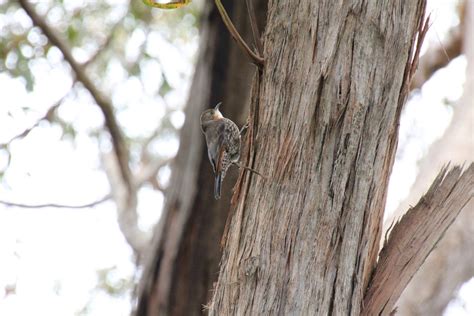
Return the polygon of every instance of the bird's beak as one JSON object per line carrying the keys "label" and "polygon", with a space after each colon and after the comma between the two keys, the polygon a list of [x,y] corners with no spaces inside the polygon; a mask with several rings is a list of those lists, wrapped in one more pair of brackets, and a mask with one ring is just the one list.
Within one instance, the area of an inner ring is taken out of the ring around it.
{"label": "bird's beak", "polygon": [[222,103],[223,102],[219,102],[215,107],[214,109],[218,111],[219,111],[219,108]]}

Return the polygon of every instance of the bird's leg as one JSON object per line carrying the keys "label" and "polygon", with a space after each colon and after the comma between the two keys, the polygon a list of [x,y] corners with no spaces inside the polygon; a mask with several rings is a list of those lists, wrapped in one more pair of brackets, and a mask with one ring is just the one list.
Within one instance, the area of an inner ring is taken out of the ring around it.
{"label": "bird's leg", "polygon": [[249,122],[247,121],[245,125],[243,125],[239,132],[240,136],[241,135],[247,130],[249,126]]}
{"label": "bird's leg", "polygon": [[266,177],[259,172],[253,169],[242,165],[236,162],[231,163],[239,168],[242,168],[252,172],[258,175],[264,179],[267,180],[267,177]]}
{"label": "bird's leg", "polygon": [[262,67],[265,60],[259,54],[254,52],[247,44],[240,35],[232,22],[220,0],[215,0],[216,5],[224,23],[229,31],[231,35],[244,52],[246,53],[257,66]]}

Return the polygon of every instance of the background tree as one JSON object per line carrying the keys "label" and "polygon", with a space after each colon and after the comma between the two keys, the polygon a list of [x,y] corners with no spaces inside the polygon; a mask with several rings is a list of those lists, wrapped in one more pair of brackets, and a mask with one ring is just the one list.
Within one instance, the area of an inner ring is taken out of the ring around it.
{"label": "background tree", "polygon": [[[197,315],[202,313],[203,307],[210,299],[212,285],[217,279],[218,266],[221,256],[220,240],[228,214],[232,184],[236,181],[235,170],[230,172],[224,183],[222,199],[215,201],[213,193],[214,179],[201,133],[198,119],[201,112],[220,101],[224,102],[221,108],[226,116],[243,125],[247,116],[251,82],[256,68],[239,49],[229,35],[212,1],[208,1],[204,10],[200,50],[193,82],[186,110],[186,120],[181,133],[179,150],[173,166],[173,173],[161,224],[157,227],[144,274],[139,285],[137,315],[167,314],[172,315]],[[248,11],[242,2],[223,1],[226,9],[242,35],[250,42],[252,38]],[[266,1],[252,1],[257,13],[257,19],[262,30],[266,17]]]}

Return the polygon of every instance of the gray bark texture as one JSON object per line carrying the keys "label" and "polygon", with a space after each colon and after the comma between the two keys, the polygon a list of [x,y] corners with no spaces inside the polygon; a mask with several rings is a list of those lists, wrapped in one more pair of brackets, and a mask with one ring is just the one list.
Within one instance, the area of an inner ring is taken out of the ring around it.
{"label": "gray bark texture", "polygon": [[[219,202],[213,199],[214,178],[211,165],[208,160],[203,137],[199,124],[200,113],[205,109],[213,106],[220,101],[224,102],[221,108],[224,115],[237,122],[239,126],[243,125],[248,114],[252,76],[256,69],[232,40],[219,15],[212,0],[205,4],[202,21],[200,51],[188,102],[185,111],[186,119],[180,135],[180,147],[173,165],[172,177],[162,217],[155,230],[153,241],[148,250],[144,271],[137,289],[137,298],[136,315],[199,315],[203,313],[204,305],[211,299],[213,282],[217,280],[221,255],[220,241],[229,209],[232,187],[236,180],[237,170],[230,170],[224,181],[222,196]],[[239,31],[248,42],[252,42],[252,34],[247,10],[243,2],[222,1]],[[266,16],[266,0],[254,0],[253,5],[256,11],[260,29],[263,29]]]}
{"label": "gray bark texture", "polygon": [[210,306],[210,315],[360,315],[362,303],[377,258],[388,180],[396,148],[399,117],[408,92],[410,79],[416,67],[418,48],[415,38],[423,32],[424,1],[310,1],[271,0],[268,4],[268,17],[264,41],[265,66],[253,84],[250,124],[246,140],[247,150],[243,155],[244,163],[266,175],[265,179],[242,170],[234,195],[236,203],[225,244],[219,277]]}

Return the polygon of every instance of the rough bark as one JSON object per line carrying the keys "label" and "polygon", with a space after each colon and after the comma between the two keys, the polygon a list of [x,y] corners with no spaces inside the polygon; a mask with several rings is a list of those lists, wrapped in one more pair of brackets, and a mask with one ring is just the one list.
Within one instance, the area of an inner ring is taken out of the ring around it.
{"label": "rough bark", "polygon": [[396,301],[405,287],[443,235],[462,209],[471,201],[474,193],[474,164],[471,164],[464,173],[460,167],[455,167],[448,172],[447,167],[443,169],[434,181],[427,193],[422,197],[416,206],[410,209],[394,227],[388,240],[379,255],[379,260],[364,301],[363,315],[386,315],[390,313]]}
{"label": "rough bark", "polygon": [[210,315],[358,315],[361,311],[363,295],[376,261],[388,180],[397,143],[397,127],[401,108],[406,99],[410,79],[416,63],[415,36],[422,28],[425,2],[396,1],[363,3],[355,1],[336,2],[304,0],[300,1],[280,0],[269,2],[268,21],[264,39],[265,65],[261,77],[255,81],[251,109],[251,125],[248,132],[249,151],[247,157],[252,168],[265,173],[268,181],[246,172],[239,183],[236,211],[231,222],[218,281],[210,310]]}
{"label": "rough bark", "polygon": [[[463,210],[437,246],[411,281],[397,303],[401,315],[413,316],[430,315],[441,315],[462,284],[474,276],[474,254],[472,249],[474,242],[474,201],[471,201]],[[472,102],[474,95],[474,0],[466,1],[465,20],[466,25],[463,32],[463,52],[467,60],[466,78],[463,96],[453,108],[453,118],[443,137],[432,145],[424,158],[419,164],[419,173],[407,199],[402,203],[395,213],[395,218],[402,216],[405,208],[419,198],[421,191],[427,188],[435,176],[435,172],[447,161],[458,164],[473,161],[474,145],[474,132],[473,128],[474,116],[474,109]]]}
{"label": "rough bark", "polygon": [[451,300],[455,298],[457,291],[463,283],[471,279],[474,275],[474,254],[472,250],[474,242],[474,200],[471,200],[464,208],[434,250],[425,261],[420,269],[415,275],[406,288],[396,304],[399,315],[408,316],[442,315]]}
{"label": "rough bark", "polygon": [[[248,114],[248,108],[251,78],[256,69],[232,40],[211,0],[207,2],[203,15],[201,35],[201,46],[189,99],[185,110],[186,118],[180,137],[180,148],[173,164],[173,170],[170,188],[166,195],[166,202],[162,217],[156,229],[153,241],[148,252],[148,259],[138,289],[137,315],[198,315],[203,313],[204,305],[209,301],[213,282],[217,280],[221,250],[219,244],[228,212],[232,186],[236,179],[236,170],[229,172],[224,182],[222,198],[218,201],[214,200],[213,193],[214,179],[199,125],[199,116],[204,109],[223,101],[221,109],[225,115],[242,125]],[[246,8],[243,2],[222,1],[233,21],[247,42],[252,43],[251,31]],[[266,0],[255,0],[254,4],[261,30],[266,16]]]}

